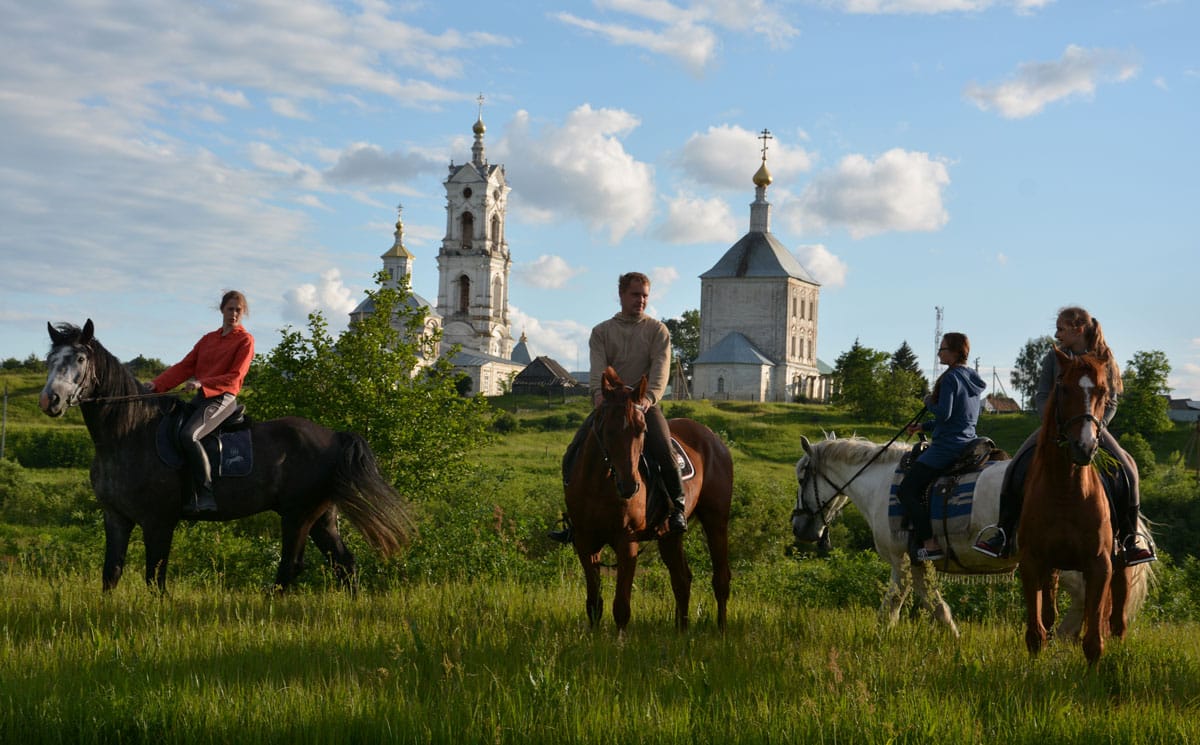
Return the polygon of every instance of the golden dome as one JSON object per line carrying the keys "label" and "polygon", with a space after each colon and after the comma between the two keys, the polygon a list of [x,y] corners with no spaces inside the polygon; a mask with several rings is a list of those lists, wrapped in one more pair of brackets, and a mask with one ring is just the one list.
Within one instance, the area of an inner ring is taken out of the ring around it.
{"label": "golden dome", "polygon": [[772,177],[767,168],[764,160],[762,164],[754,176],[753,179],[754,184],[759,187],[765,187],[772,183]]}
{"label": "golden dome", "polygon": [[486,128],[480,117],[473,126],[473,132],[477,135],[482,135],[486,132]]}

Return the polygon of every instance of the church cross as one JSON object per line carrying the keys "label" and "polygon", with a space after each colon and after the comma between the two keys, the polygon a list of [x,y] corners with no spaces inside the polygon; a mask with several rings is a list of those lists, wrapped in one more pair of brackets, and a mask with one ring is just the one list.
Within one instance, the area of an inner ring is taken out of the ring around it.
{"label": "church cross", "polygon": [[762,159],[765,164],[766,154],[768,147],[767,141],[773,138],[768,129],[764,128],[758,136],[757,139],[761,139],[763,143],[761,148],[762,154]]}

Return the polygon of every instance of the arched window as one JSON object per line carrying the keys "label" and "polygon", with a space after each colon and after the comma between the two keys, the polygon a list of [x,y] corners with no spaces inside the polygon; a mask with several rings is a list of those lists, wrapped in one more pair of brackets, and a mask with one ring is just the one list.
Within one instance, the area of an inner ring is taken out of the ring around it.
{"label": "arched window", "polygon": [[503,318],[506,303],[503,294],[503,286],[500,277],[498,276],[493,279],[492,288],[491,306],[493,318]]}
{"label": "arched window", "polygon": [[474,233],[473,216],[471,212],[463,212],[460,219],[460,223],[462,240],[462,249],[469,250],[472,246],[472,241]]}
{"label": "arched window", "polygon": [[494,249],[499,249],[501,244],[500,221],[498,215],[493,215],[491,222],[491,240]]}
{"label": "arched window", "polygon": [[724,393],[725,387],[725,380],[723,376],[719,376],[717,383],[717,393]]}
{"label": "arched window", "polygon": [[470,287],[471,283],[469,277],[462,275],[459,280],[459,286],[458,309],[459,313],[468,313],[470,305]]}

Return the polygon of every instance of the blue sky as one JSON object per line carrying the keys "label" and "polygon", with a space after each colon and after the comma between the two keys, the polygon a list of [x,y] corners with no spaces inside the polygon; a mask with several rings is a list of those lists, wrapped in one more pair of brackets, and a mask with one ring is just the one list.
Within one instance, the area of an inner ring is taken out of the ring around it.
{"label": "blue sky", "polygon": [[164,0],[0,0],[0,260],[0,358],[46,352],[45,322],[95,320],[99,338],[123,360],[142,354],[173,363],[221,319],[214,305],[225,287],[247,292],[259,352],[270,350],[284,325],[303,326],[307,312],[320,308],[338,330],[379,267],[401,202],[417,293],[437,299],[436,252],[446,224],[443,182],[449,163],[467,161],[481,93],[487,160],[505,165],[511,189],[507,236],[514,263],[510,296],[515,335],[526,332],[534,354],[549,354],[572,370],[585,366],[587,330],[616,310],[616,276],[634,268],[654,277],[650,311],[666,319],[699,306],[699,277],[747,230],[762,129],[770,129],[772,230],[822,283],[817,355],[830,364],[855,342],[891,352],[907,340],[926,368],[934,361],[935,306],[944,309],[943,329],[969,333],[984,378],[1010,389],[1009,370],[1027,339],[1051,332],[1059,306],[1083,304],[1099,318],[1121,362],[1150,349],[1168,354],[1174,396],[1200,399],[1200,301],[1196,292],[1200,107],[1200,12],[1183,0],[1084,3],[1049,0],[603,0],[569,3],[334,2],[311,0],[184,3]]}

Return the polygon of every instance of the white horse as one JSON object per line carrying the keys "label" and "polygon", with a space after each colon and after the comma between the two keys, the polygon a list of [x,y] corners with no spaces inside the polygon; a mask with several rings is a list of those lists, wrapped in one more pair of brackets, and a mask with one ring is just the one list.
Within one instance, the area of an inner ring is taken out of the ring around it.
{"label": "white horse", "polygon": [[[912,563],[908,553],[908,531],[892,531],[888,513],[891,486],[898,461],[911,448],[900,443],[886,447],[861,438],[839,439],[831,436],[814,444],[802,437],[803,456],[797,463],[798,496],[792,519],[793,534],[798,541],[815,542],[827,537],[828,527],[848,502],[853,502],[871,526],[876,551],[891,565],[891,580],[879,612],[891,626],[896,623],[909,590],[915,590],[917,602],[958,637],[958,630],[948,605],[928,579],[928,562]],[[985,468],[976,482],[968,529],[947,533],[941,521],[934,520],[934,534],[946,550],[947,558],[936,563],[938,571],[958,575],[981,575],[1011,573],[1016,567],[1016,557],[993,559],[973,550],[972,546],[981,529],[998,521],[1000,489],[1008,461],[1000,461]],[[1078,572],[1063,572],[1059,581],[1073,602],[1059,625],[1058,634],[1077,641],[1083,614],[1083,581]],[[1131,621],[1145,600],[1153,573],[1149,563],[1132,567],[1127,609]],[[1149,537],[1149,527],[1143,520],[1138,528]]]}

